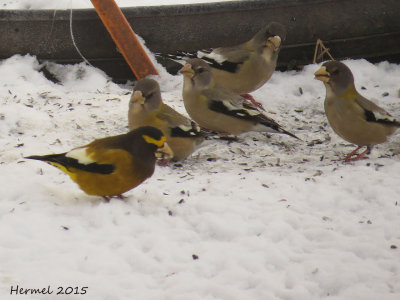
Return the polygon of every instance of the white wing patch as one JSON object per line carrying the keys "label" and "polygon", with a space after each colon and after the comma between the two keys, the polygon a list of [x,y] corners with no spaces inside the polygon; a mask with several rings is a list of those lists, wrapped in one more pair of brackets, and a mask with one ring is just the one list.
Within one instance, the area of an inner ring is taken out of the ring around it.
{"label": "white wing patch", "polygon": [[178,127],[185,132],[189,133],[189,135],[194,136],[196,136],[201,130],[199,126],[197,125],[191,126],[179,125]]}
{"label": "white wing patch", "polygon": [[230,111],[239,111],[235,114],[241,117],[250,116],[256,116],[261,114],[258,110],[254,109],[255,110],[249,109],[247,109],[243,107],[239,107],[232,104],[231,102],[227,101],[222,101],[223,105]]}
{"label": "white wing patch", "polygon": [[229,110],[231,111],[233,110],[237,110],[242,109],[244,108],[234,106],[230,101],[225,101],[227,100],[223,101],[222,100],[223,105]]}
{"label": "white wing patch", "polygon": [[87,165],[95,162],[91,157],[91,156],[87,154],[87,147],[79,147],[81,148],[76,148],[67,153],[65,156],[71,158],[75,159],[81,164]]}
{"label": "white wing patch", "polygon": [[219,64],[221,64],[226,61],[226,57],[220,54],[215,53],[214,51],[210,53],[207,53],[200,51],[197,52],[197,57],[200,58],[206,57],[213,60]]}
{"label": "white wing patch", "polygon": [[392,122],[396,121],[395,120],[390,114],[386,113],[382,113],[378,111],[374,111],[373,113],[376,119],[379,120],[384,120]]}
{"label": "white wing patch", "polygon": [[191,126],[179,125],[178,127],[184,131],[187,132],[191,131],[193,128]]}
{"label": "white wing patch", "polygon": [[251,116],[256,116],[261,114],[259,111],[255,110],[243,109]]}

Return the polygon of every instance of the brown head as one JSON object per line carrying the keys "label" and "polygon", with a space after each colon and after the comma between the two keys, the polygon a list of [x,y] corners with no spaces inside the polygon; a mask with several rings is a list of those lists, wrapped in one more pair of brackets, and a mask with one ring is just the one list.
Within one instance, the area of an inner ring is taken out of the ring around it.
{"label": "brown head", "polygon": [[271,22],[265,26],[252,38],[251,42],[252,46],[255,51],[261,52],[265,49],[269,48],[274,52],[279,52],[281,47],[281,43],[286,39],[286,31],[285,27],[281,24],[276,22]]}
{"label": "brown head", "polygon": [[333,92],[337,95],[340,95],[348,91],[349,87],[354,87],[354,79],[353,75],[351,71],[344,63],[337,61],[329,61],[322,64],[321,68],[314,73],[316,79],[322,81],[325,85],[330,87]]}
{"label": "brown head", "polygon": [[144,110],[145,112],[150,113],[158,108],[162,102],[159,84],[154,80],[149,78],[145,78],[138,81],[134,87],[133,93],[130,100],[130,108],[133,109],[136,107],[136,109]]}
{"label": "brown head", "polygon": [[186,79],[190,80],[192,84],[194,89],[201,90],[207,87],[211,84],[212,80],[212,72],[210,67],[204,60],[197,58],[193,59],[189,59],[186,63],[182,69],[181,67],[180,73],[184,75]]}

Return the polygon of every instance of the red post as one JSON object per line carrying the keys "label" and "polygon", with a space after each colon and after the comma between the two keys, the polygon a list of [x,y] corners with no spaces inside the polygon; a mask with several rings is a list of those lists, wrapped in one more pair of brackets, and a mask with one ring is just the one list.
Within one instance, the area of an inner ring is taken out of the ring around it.
{"label": "red post", "polygon": [[128,64],[132,70],[136,78],[140,79],[150,74],[158,75],[157,71],[144,50],[135,34],[124,15],[114,0],[91,0],[92,3],[105,26]]}

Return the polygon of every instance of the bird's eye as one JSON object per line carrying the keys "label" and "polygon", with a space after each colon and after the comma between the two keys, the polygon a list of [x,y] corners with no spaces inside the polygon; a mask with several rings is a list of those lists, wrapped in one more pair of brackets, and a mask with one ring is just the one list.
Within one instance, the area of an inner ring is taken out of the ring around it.
{"label": "bird's eye", "polygon": [[198,68],[197,71],[197,73],[203,73],[205,70],[205,68]]}
{"label": "bird's eye", "polygon": [[151,98],[154,94],[152,91],[151,93],[150,93],[144,97],[147,99]]}
{"label": "bird's eye", "polygon": [[339,70],[337,69],[336,69],[330,74],[334,75],[338,75],[339,74]]}

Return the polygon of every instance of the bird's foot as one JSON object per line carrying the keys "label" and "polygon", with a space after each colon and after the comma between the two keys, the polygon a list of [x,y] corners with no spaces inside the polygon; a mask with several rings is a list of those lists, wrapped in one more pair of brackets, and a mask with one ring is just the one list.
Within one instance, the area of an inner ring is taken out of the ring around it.
{"label": "bird's foot", "polygon": [[236,135],[230,133],[224,132],[219,132],[217,133],[218,139],[222,140],[233,141],[238,141],[238,139]]}
{"label": "bird's foot", "polygon": [[[361,147],[359,146],[353,151],[347,155],[344,159],[345,162],[356,161],[366,158],[364,157],[371,152],[371,147],[367,146],[367,149],[361,153],[359,155],[357,152]],[[354,157],[352,156],[357,155]]]}
{"label": "bird's foot", "polygon": [[167,165],[168,165],[171,160],[172,159],[162,159],[164,160],[160,160],[156,162],[157,166],[163,167]]}
{"label": "bird's foot", "polygon": [[238,137],[234,135],[230,134],[221,134],[223,133],[219,134],[219,138],[220,140],[224,140],[230,142],[234,142],[232,141],[236,142],[238,141]]}
{"label": "bird's foot", "polygon": [[263,105],[255,100],[252,95],[248,94],[242,94],[241,96],[247,100],[249,100],[253,105],[262,110],[265,111],[265,108],[264,110]]}
{"label": "bird's foot", "polygon": [[122,200],[124,200],[128,198],[128,197],[125,196],[121,194],[120,195],[110,196],[102,196],[103,199],[108,203],[110,202],[111,198],[116,198]]}
{"label": "bird's foot", "polygon": [[218,140],[236,141],[238,140],[237,136],[233,134],[226,132],[221,132],[211,131],[207,129],[205,129],[212,133],[212,135],[207,136],[206,139],[209,140],[220,139]]}

